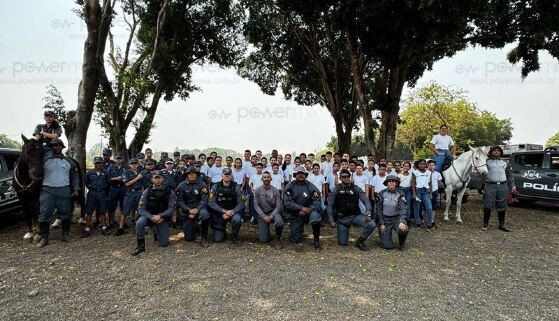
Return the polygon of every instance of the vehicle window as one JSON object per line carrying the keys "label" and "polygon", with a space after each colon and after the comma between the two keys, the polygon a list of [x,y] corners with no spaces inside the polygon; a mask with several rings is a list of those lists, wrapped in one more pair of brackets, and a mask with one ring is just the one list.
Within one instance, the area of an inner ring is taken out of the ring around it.
{"label": "vehicle window", "polygon": [[550,158],[550,169],[559,169],[559,155],[551,155]]}
{"label": "vehicle window", "polygon": [[517,164],[523,166],[528,167],[541,168],[543,163],[544,155],[543,153],[539,153],[537,154],[522,154],[516,155],[515,159]]}
{"label": "vehicle window", "polygon": [[4,169],[3,168],[2,160],[2,156],[0,156],[0,171],[1,173]]}
{"label": "vehicle window", "polygon": [[16,164],[19,158],[19,156],[15,154],[5,154],[4,157],[7,169],[8,171],[14,170]]}

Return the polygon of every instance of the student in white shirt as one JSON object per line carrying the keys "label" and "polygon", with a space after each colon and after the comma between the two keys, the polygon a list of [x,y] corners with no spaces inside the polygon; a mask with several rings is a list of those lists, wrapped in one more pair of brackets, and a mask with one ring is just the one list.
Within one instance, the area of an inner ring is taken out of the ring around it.
{"label": "student in white shirt", "polygon": [[383,190],[387,188],[384,184],[384,180],[385,181],[387,176],[386,171],[386,165],[384,164],[380,164],[379,167],[377,175],[373,176],[370,181],[369,186],[370,184],[370,198],[374,203],[375,199],[375,193],[379,194],[378,193]]}
{"label": "student in white shirt", "polygon": [[402,166],[402,171],[397,175],[400,180],[399,188],[404,193],[406,200],[407,213],[406,217],[406,221],[411,221],[411,216],[412,192],[411,183],[412,175],[410,171],[411,169],[411,162],[404,162]]}
{"label": "student in white shirt", "polygon": [[397,176],[397,173],[395,173],[394,168],[394,163],[391,161],[387,161],[386,164],[386,174],[387,176],[392,175]]}
{"label": "student in white shirt", "polygon": [[426,212],[425,223],[427,230],[431,232],[432,226],[432,207],[431,200],[432,196],[431,177],[431,172],[427,168],[427,164],[425,159],[418,160],[418,169],[413,171],[412,175],[412,196],[415,200],[414,211],[414,216],[416,227],[420,227],[420,221],[419,212],[422,204],[424,207]]}
{"label": "student in white shirt", "polygon": [[237,184],[241,185],[243,189],[246,183],[246,173],[242,166],[242,161],[240,158],[236,158],[234,164],[234,166],[232,170],[232,173],[234,180]]}
{"label": "student in white shirt", "polygon": [[[215,159],[215,165],[214,165],[208,169],[208,177],[209,177],[211,181],[211,185],[215,184],[221,181],[222,177],[223,166],[222,165],[222,157],[218,155]],[[211,159],[211,158],[212,157],[208,158]]]}
{"label": "student in white shirt", "polygon": [[[353,184],[361,188],[365,193],[365,195],[369,195],[370,181],[368,177],[363,173],[363,165],[359,162],[356,164],[354,176],[353,174],[352,179]],[[359,204],[360,209],[362,213],[366,213],[365,212],[366,209],[364,204],[360,201]]]}
{"label": "student in white shirt", "polygon": [[325,176],[326,176],[331,172],[332,172],[333,161],[332,160],[332,153],[331,151],[327,151],[325,155],[325,161],[321,163],[321,173]]}
{"label": "student in white shirt", "polygon": [[272,169],[271,178],[272,178],[271,185],[277,188],[280,192],[284,189],[282,187],[283,185],[283,173],[280,173],[280,171],[279,164],[275,163],[272,165]]}
{"label": "student in white shirt", "polygon": [[374,160],[368,160],[367,165],[367,167],[364,173],[369,179],[372,179],[373,176],[375,176],[378,170],[378,166],[374,163]]}
{"label": "student in white shirt", "polygon": [[[438,172],[435,169],[436,165],[435,161],[431,160],[428,163],[428,169],[431,173],[432,181],[431,180],[432,188],[432,208],[434,212],[438,207],[438,196],[439,184],[443,179],[442,175]],[[434,215],[433,217],[433,224],[434,222]]]}
{"label": "student in white shirt", "polygon": [[326,193],[326,183],[324,175],[320,174],[320,166],[319,164],[316,164],[312,165],[312,172],[307,176],[307,180],[311,182],[312,184],[316,186],[321,193],[321,205],[320,212],[321,214],[324,209],[324,199],[323,197]]}
{"label": "student in white shirt", "polygon": [[243,154],[244,159],[242,161],[242,165],[245,170],[250,166],[251,166],[251,151],[247,149],[247,150],[244,151],[244,156]]}
{"label": "student in white shirt", "polygon": [[326,175],[326,182],[328,186],[326,198],[324,199],[328,199],[330,195],[335,189],[338,184],[339,178],[338,179],[338,174],[340,169],[340,165],[339,162],[334,162],[332,166],[332,171]]}
{"label": "student in white shirt", "polygon": [[445,159],[456,155],[456,147],[452,138],[448,134],[448,128],[445,124],[441,125],[439,130],[439,134],[433,136],[430,142],[429,147],[433,154],[433,158],[436,162],[436,166],[435,170],[440,173],[442,172]]}
{"label": "student in white shirt", "polygon": [[251,188],[252,192],[258,187],[263,185],[261,178],[263,171],[263,165],[259,162],[256,166],[256,172],[251,175],[249,179],[249,184]]}

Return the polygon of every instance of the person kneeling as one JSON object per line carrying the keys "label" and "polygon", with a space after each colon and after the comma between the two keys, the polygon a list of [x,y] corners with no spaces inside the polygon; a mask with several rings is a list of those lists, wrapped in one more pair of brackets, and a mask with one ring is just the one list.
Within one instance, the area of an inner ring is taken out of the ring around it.
{"label": "person kneeling", "polygon": [[281,240],[284,224],[281,214],[281,208],[282,202],[279,190],[275,187],[271,185],[272,177],[270,173],[266,171],[263,173],[261,178],[263,185],[257,188],[254,193],[254,206],[256,211],[259,216],[258,223],[259,241],[262,243],[268,243],[271,241],[270,224],[272,221],[275,226],[275,246],[278,250],[282,247]]}
{"label": "person kneeling", "polygon": [[245,204],[242,198],[241,186],[233,181],[232,169],[225,167],[222,171],[222,180],[212,186],[209,198],[209,203],[208,205],[211,210],[211,214],[213,235],[213,242],[220,243],[225,240],[227,222],[231,222],[232,228],[232,241],[235,245],[241,243],[238,237],[242,222],[242,215],[244,210]]}
{"label": "person kneeling", "polygon": [[388,187],[378,194],[377,208],[378,221],[380,236],[380,246],[385,249],[393,249],[394,245],[392,239],[392,230],[397,231],[398,233],[399,246],[400,250],[404,249],[408,231],[406,223],[406,199],[404,193],[400,190],[398,188],[400,182],[398,177],[393,175],[389,175],[384,183]]}
{"label": "person kneeling", "polygon": [[139,217],[136,223],[136,228],[137,246],[132,255],[135,256],[145,251],[145,227],[150,226],[155,226],[158,240],[160,248],[168,245],[169,241],[169,223],[175,208],[175,195],[171,187],[164,188],[163,183],[163,178],[162,173],[158,170],[152,171],[152,186],[144,191],[139,203]]}
{"label": "person kneeling", "polygon": [[[328,200],[328,213],[330,225],[333,228],[337,227],[337,233],[338,245],[343,246],[348,246],[349,230],[352,225],[362,227],[363,229],[360,236],[355,245],[359,250],[367,251],[368,249],[364,243],[368,237],[372,234],[376,226],[371,217],[372,207],[364,191],[358,186],[351,183],[351,174],[347,169],[342,169],[339,175],[341,182],[336,188]],[[362,213],[360,209],[360,201],[365,205],[365,213]],[[338,221],[334,223],[334,214],[337,215]]]}

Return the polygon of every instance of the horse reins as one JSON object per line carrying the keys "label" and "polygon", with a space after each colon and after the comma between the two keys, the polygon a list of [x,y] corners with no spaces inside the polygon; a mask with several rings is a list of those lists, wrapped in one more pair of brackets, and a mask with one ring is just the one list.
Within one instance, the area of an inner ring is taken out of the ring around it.
{"label": "horse reins", "polygon": [[[473,151],[472,150],[471,167],[473,167],[475,171],[475,172],[479,174],[478,168],[482,167],[487,166],[487,163],[477,166],[475,165],[474,158],[475,155]],[[452,162],[451,166],[456,174],[460,180],[462,184],[466,184],[466,182],[458,172],[455,166],[454,167],[454,162]]]}

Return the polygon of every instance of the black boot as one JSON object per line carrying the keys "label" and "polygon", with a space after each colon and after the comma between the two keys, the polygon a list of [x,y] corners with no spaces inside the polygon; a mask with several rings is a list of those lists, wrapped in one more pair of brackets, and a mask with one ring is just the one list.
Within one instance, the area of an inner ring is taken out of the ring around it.
{"label": "black boot", "polygon": [[40,234],[41,238],[39,242],[38,242],[36,246],[39,248],[41,248],[47,245],[48,243],[48,238],[50,225],[49,222],[39,222]]}
{"label": "black boot", "polygon": [[367,251],[369,250],[367,246],[365,244],[365,239],[360,237],[357,241],[355,245],[357,248],[363,251]]}
{"label": "black boot", "polygon": [[320,242],[320,223],[316,223],[318,224],[312,224],[312,228],[314,240],[314,244],[315,250],[319,251],[323,250],[322,249]]}
{"label": "black boot", "polygon": [[158,236],[156,231],[154,228],[153,232],[153,236],[154,242],[158,242]]}
{"label": "black boot", "polygon": [[505,211],[498,211],[497,214],[498,212],[499,225],[499,229],[505,232],[511,232],[511,231],[505,224]]}
{"label": "black boot", "polygon": [[145,239],[137,239],[137,246],[133,252],[131,254],[132,256],[136,256],[145,251]]}
{"label": "black boot", "polygon": [[398,233],[399,249],[402,250],[406,249],[405,248],[405,244],[407,237],[407,229],[405,232],[401,232],[401,231]]}
{"label": "black boot", "polygon": [[489,220],[491,215],[491,209],[489,208],[485,208],[483,209],[484,213],[483,222],[482,230],[485,231],[487,230],[489,224]]}
{"label": "black boot", "polygon": [[281,237],[283,229],[284,228],[280,228],[276,227],[275,232],[275,245],[274,245],[276,249],[282,249],[283,247],[282,240],[281,242]]}
{"label": "black boot", "polygon": [[70,237],[69,236],[71,220],[62,220],[62,241],[64,242],[68,242],[70,241]]}
{"label": "black boot", "polygon": [[208,235],[209,219],[205,219],[207,220],[202,220],[201,225],[201,245],[204,249],[205,248],[209,247]]}
{"label": "black boot", "polygon": [[232,234],[232,243],[236,245],[240,244],[240,241],[237,234]]}

